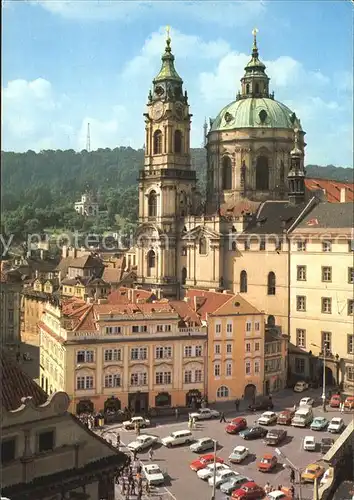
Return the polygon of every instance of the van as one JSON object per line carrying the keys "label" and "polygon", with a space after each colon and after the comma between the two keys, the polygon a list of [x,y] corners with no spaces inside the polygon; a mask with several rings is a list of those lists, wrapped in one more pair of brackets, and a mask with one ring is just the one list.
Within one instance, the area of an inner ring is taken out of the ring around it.
{"label": "van", "polygon": [[305,427],[312,422],[313,418],[313,414],[312,407],[308,406],[302,406],[296,411],[291,423],[292,426],[303,427]]}
{"label": "van", "polygon": [[189,444],[194,440],[191,431],[187,430],[179,430],[181,431],[176,431],[171,433],[170,435],[166,437],[161,440],[162,444],[167,447],[170,447],[183,444]]}

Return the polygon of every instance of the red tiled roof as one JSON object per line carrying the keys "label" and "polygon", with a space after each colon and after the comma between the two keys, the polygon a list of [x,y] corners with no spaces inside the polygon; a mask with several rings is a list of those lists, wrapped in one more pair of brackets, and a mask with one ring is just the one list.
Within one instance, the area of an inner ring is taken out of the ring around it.
{"label": "red tiled roof", "polygon": [[62,345],[65,341],[66,340],[62,337],[53,332],[51,328],[43,322],[41,321],[38,322],[38,327],[43,330],[48,334],[54,339],[60,343],[62,343]]}
{"label": "red tiled roof", "polygon": [[107,298],[109,303],[113,305],[116,304],[127,304],[129,303],[147,301],[153,298],[154,294],[150,291],[139,289],[134,289],[125,287],[121,287],[118,289],[113,291],[109,294]]}
{"label": "red tiled roof", "polygon": [[170,301],[170,304],[184,322],[189,323],[194,323],[196,326],[201,324],[200,318],[198,315],[191,306],[187,302],[183,301]]}
{"label": "red tiled roof", "polygon": [[[211,314],[224,304],[231,298],[235,295],[231,294],[226,294],[218,292],[214,292],[196,289],[188,289],[186,295],[189,300],[189,304],[194,308],[194,302],[197,301],[197,312],[203,321],[207,319],[207,314]],[[198,308],[198,299],[204,299],[204,300]]]}
{"label": "red tiled roof", "polygon": [[28,397],[32,397],[35,405],[38,406],[43,404],[47,401],[48,396],[42,388],[32,380],[30,376],[26,374],[16,362],[9,358],[9,355],[1,350],[1,361],[2,379],[1,383],[2,389],[2,397],[1,406],[5,408],[8,411],[16,410],[18,408],[22,405],[21,398]]}
{"label": "red tiled roof", "polygon": [[311,191],[325,190],[325,195],[328,202],[333,203],[340,203],[340,197],[341,189],[345,189],[345,202],[354,201],[354,184],[352,183],[335,181],[335,180],[326,179],[307,178],[305,181],[305,185],[308,190]]}
{"label": "red tiled roof", "polygon": [[77,325],[75,326],[74,330],[91,331],[96,331],[97,329],[94,313],[94,309],[92,303],[84,312],[78,321]]}

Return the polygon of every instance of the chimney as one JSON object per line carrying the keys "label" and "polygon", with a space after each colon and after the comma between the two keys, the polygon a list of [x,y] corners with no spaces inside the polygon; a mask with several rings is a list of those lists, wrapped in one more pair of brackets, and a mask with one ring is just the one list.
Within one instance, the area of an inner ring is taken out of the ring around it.
{"label": "chimney", "polygon": [[193,299],[193,307],[194,311],[197,311],[197,296],[194,296]]}
{"label": "chimney", "polygon": [[345,188],[340,188],[340,203],[345,203],[346,201],[346,188],[344,187]]}

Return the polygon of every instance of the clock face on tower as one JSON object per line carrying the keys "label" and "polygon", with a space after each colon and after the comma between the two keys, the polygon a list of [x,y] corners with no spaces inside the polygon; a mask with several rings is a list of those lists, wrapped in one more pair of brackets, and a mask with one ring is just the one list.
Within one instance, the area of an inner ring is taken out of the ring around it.
{"label": "clock face on tower", "polygon": [[177,102],[175,106],[176,114],[176,115],[178,119],[182,119],[184,116],[184,107],[182,103],[178,102]]}
{"label": "clock face on tower", "polygon": [[162,102],[158,102],[154,104],[152,108],[152,117],[154,120],[158,120],[162,117],[164,109]]}

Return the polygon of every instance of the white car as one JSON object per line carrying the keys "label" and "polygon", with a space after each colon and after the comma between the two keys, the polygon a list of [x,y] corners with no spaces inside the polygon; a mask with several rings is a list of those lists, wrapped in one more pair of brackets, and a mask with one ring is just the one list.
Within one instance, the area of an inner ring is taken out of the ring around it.
{"label": "white car", "polygon": [[271,411],[266,411],[258,418],[257,423],[261,425],[269,425],[273,423],[276,423],[277,419],[277,414]]}
{"label": "white car", "polygon": [[[210,464],[206,467],[198,471],[197,472],[197,476],[201,479],[206,480],[214,474],[214,463]],[[216,473],[220,472],[222,470],[230,470],[230,467],[224,464],[218,463],[215,464]]]}
{"label": "white car", "polygon": [[219,418],[221,414],[217,411],[212,409],[207,408],[203,408],[196,412],[192,413],[191,412],[190,417],[195,419],[196,420],[203,420]]}
{"label": "white car", "polygon": [[295,384],[294,388],[294,392],[299,392],[299,393],[304,391],[308,389],[309,385],[304,381],[299,381]]}
{"label": "white car", "polygon": [[299,407],[300,406],[313,406],[314,402],[313,398],[307,397],[300,399]]}
{"label": "white car", "polygon": [[145,435],[140,435],[134,441],[130,442],[127,446],[130,451],[134,451],[139,452],[147,448],[149,448],[159,441],[157,436]]}
{"label": "white car", "polygon": [[327,429],[329,431],[327,432],[335,433],[339,433],[343,430],[345,426],[344,422],[342,418],[334,417],[336,418],[332,418]]}
{"label": "white car", "polygon": [[164,483],[165,479],[163,474],[160,469],[158,465],[156,464],[146,463],[148,464],[143,464],[142,468],[145,478],[149,485],[159,485]]}
{"label": "white car", "polygon": [[197,453],[205,451],[212,449],[214,449],[216,443],[216,447],[218,445],[217,441],[215,444],[214,440],[208,437],[198,439],[194,444],[190,445],[190,450]]}
{"label": "white car", "polygon": [[279,490],[275,490],[267,494],[266,499],[267,500],[287,500],[289,497],[283,491]]}
{"label": "white car", "polygon": [[[230,469],[228,470],[222,470],[216,474],[215,479],[215,486],[220,488],[221,484],[222,484],[240,475],[238,473]],[[214,477],[212,474],[212,476],[208,478],[208,482],[209,486],[213,486],[214,484]]]}
{"label": "white car", "polygon": [[131,420],[125,421],[123,421],[122,425],[124,429],[128,430],[129,429],[135,429],[136,425],[139,425],[139,428],[145,428],[150,425],[150,420],[143,418],[145,417],[138,416],[136,417],[132,417]]}
{"label": "white car", "polygon": [[303,443],[303,449],[307,451],[315,451],[316,449],[316,442],[314,437],[312,436],[305,436]]}
{"label": "white car", "polygon": [[249,449],[243,446],[240,445],[235,447],[229,457],[229,461],[232,463],[241,463],[249,454]]}

